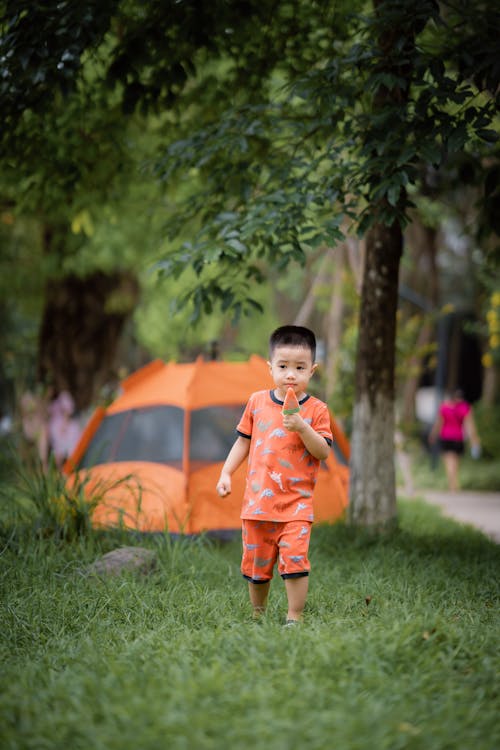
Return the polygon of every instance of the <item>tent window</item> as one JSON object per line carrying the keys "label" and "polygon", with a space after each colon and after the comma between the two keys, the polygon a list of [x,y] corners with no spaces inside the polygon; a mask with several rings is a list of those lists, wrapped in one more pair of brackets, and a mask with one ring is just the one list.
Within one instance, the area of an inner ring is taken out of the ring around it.
{"label": "tent window", "polygon": [[190,461],[207,463],[224,461],[237,436],[236,428],[244,409],[244,404],[237,406],[217,406],[194,410],[191,414],[190,439]]}
{"label": "tent window", "polygon": [[80,466],[86,468],[102,463],[126,461],[146,461],[167,464],[178,464],[182,461],[184,426],[184,411],[178,407],[166,406],[158,406],[149,408],[136,409],[108,416],[103,420],[85,453]]}
{"label": "tent window", "polygon": [[111,461],[111,457],[117,438],[121,433],[128,414],[129,413],[125,412],[114,415],[105,417],[99,426],[88,446],[79,464],[79,468],[89,468],[93,466]]}

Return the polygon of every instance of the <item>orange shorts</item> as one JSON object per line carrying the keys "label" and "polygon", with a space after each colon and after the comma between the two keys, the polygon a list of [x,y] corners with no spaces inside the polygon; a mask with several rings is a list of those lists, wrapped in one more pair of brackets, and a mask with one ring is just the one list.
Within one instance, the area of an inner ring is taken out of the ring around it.
{"label": "orange shorts", "polygon": [[242,519],[242,531],[243,553],[241,567],[241,572],[246,579],[254,583],[266,583],[272,579],[274,565],[278,560],[278,571],[283,579],[304,576],[308,576],[310,569],[310,564],[308,558],[308,552],[312,523],[305,521],[292,521],[282,522],[258,521]]}

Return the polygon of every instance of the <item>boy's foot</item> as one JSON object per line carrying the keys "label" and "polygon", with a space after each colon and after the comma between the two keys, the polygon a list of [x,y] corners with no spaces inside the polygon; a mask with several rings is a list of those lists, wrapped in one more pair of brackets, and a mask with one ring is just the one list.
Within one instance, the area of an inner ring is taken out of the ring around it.
{"label": "boy's foot", "polygon": [[292,627],[299,624],[299,620],[287,619],[284,625],[284,627]]}
{"label": "boy's foot", "polygon": [[261,608],[257,607],[253,609],[252,615],[252,619],[255,621],[261,621],[265,614],[265,608]]}

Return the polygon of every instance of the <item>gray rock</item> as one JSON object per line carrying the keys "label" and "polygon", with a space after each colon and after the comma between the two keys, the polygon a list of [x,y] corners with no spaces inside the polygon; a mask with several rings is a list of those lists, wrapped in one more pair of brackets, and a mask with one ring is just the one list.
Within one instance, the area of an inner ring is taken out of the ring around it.
{"label": "gray rock", "polygon": [[139,547],[126,546],[111,551],[95,562],[88,567],[87,572],[90,575],[105,576],[115,576],[120,574],[124,571],[130,571],[143,574],[147,574],[154,570],[157,564],[156,552],[145,548]]}

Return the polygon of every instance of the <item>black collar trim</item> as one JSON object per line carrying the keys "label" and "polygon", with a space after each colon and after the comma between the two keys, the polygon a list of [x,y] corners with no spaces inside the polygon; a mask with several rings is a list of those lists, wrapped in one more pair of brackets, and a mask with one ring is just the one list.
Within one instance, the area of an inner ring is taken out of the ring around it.
{"label": "black collar trim", "polygon": [[[278,404],[283,407],[284,401],[278,399],[276,395],[274,390],[270,390],[269,394],[271,399],[274,403]],[[299,405],[301,405],[305,403],[310,397],[310,396],[311,395],[307,394],[299,401]]]}

